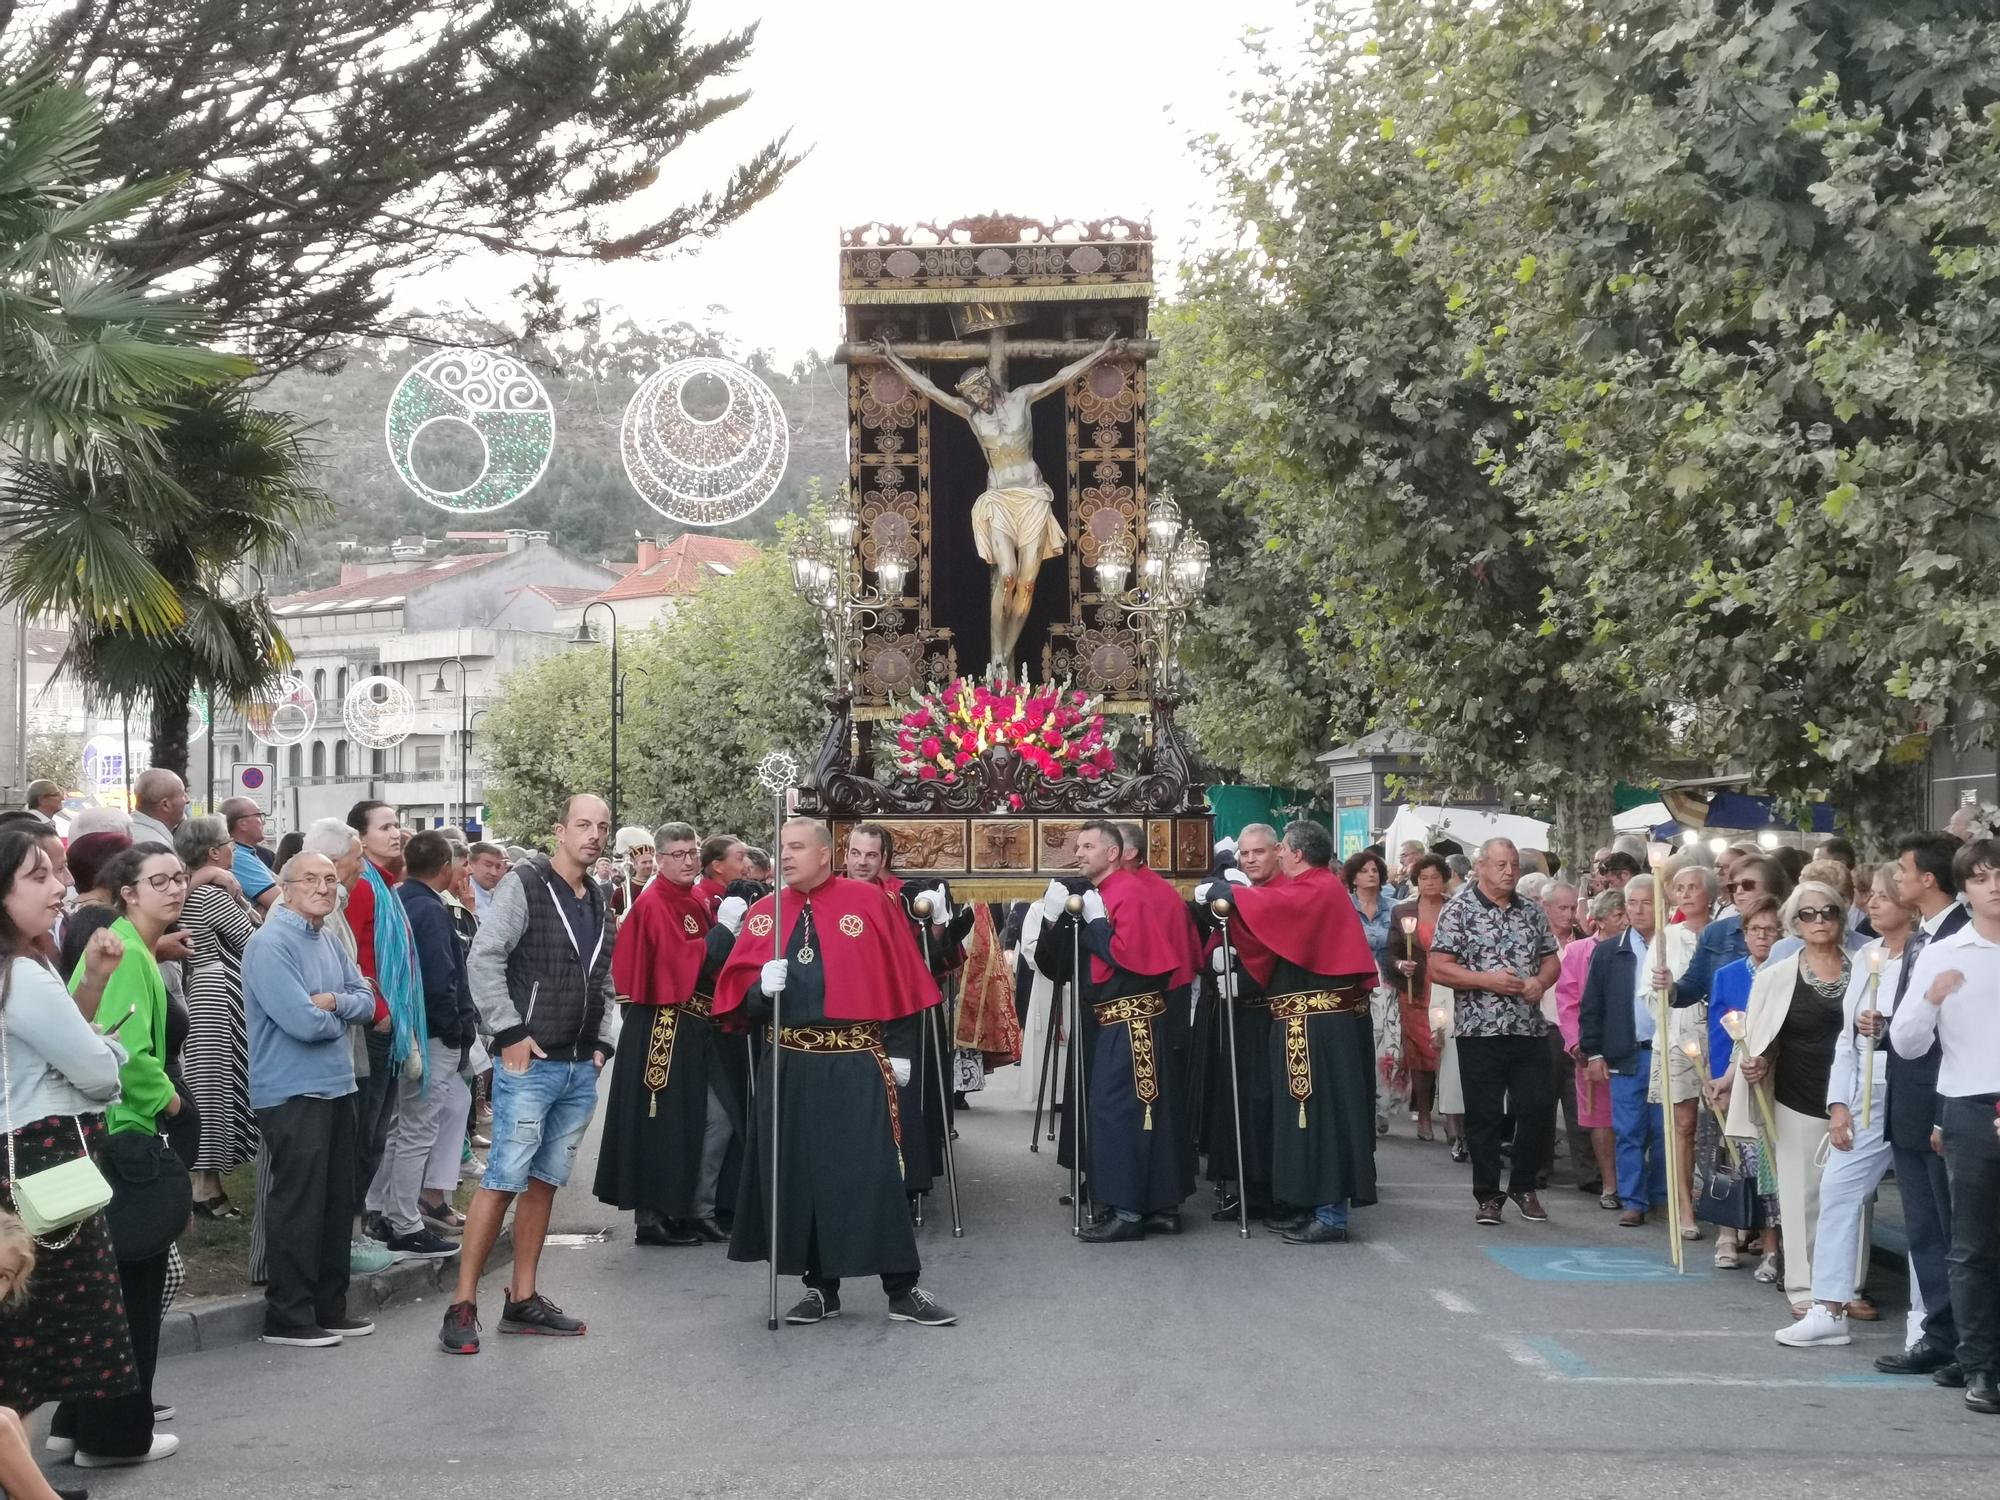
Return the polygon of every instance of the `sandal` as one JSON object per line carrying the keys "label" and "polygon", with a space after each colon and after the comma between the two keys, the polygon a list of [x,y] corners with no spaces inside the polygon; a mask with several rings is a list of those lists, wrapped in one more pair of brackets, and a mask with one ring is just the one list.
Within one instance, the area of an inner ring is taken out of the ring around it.
{"label": "sandal", "polygon": [[1695,1242],[1704,1238],[1704,1231],[1697,1225],[1683,1225],[1680,1230],[1680,1238],[1686,1242]]}
{"label": "sandal", "polygon": [[1778,1260],[1775,1254],[1765,1254],[1754,1273],[1754,1278],[1757,1282],[1765,1284],[1775,1284],[1779,1279],[1780,1274]]}
{"label": "sandal", "polygon": [[1740,1269],[1741,1262],[1734,1246],[1718,1246],[1713,1258],[1714,1268],[1731,1270]]}
{"label": "sandal", "polygon": [[1424,1142],[1434,1142],[1435,1136],[1433,1126],[1428,1122],[1423,1122],[1417,1128],[1417,1139]]}
{"label": "sandal", "polygon": [[241,1211],[222,1194],[211,1198],[195,1200],[192,1205],[194,1215],[214,1221],[228,1221],[242,1219]]}

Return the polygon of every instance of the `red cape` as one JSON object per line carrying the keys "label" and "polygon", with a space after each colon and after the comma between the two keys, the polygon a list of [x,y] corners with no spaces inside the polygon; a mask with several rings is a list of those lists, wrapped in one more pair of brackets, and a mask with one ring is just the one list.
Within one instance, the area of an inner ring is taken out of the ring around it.
{"label": "red cape", "polygon": [[[1170,884],[1149,869],[1141,871],[1120,869],[1111,873],[1098,888],[1112,928],[1111,954],[1118,969],[1134,974],[1163,976],[1163,984],[1170,990],[1190,985],[1200,965],[1199,938],[1184,900]],[[1092,981],[1105,984],[1113,977],[1113,968],[1093,953]]]}
{"label": "red cape", "polygon": [[693,995],[706,954],[706,937],[712,925],[709,912],[696,891],[661,877],[652,881],[633,903],[614,946],[612,972],[616,993],[643,1007],[680,1005]]}
{"label": "red cape", "polygon": [[693,894],[700,902],[712,921],[722,900],[727,896],[727,885],[716,881],[709,877],[703,876],[692,886]]}
{"label": "red cape", "polygon": [[[1263,887],[1253,886],[1241,886],[1234,882],[1226,881],[1221,882],[1224,891],[1232,897],[1240,890],[1274,887],[1285,883],[1288,878],[1282,870],[1276,872],[1265,882]],[[1221,945],[1221,932],[1217,929],[1209,933],[1203,945],[1202,956],[1206,967],[1206,961]]]}
{"label": "red cape", "polygon": [[1236,888],[1230,893],[1236,907],[1229,934],[1247,972],[1261,985],[1267,984],[1280,957],[1310,973],[1332,979],[1377,975],[1377,966],[1350,896],[1340,878],[1329,869],[1309,867],[1296,876],[1260,887]]}
{"label": "red cape", "polygon": [[778,951],[787,951],[806,903],[812,906],[814,939],[825,974],[825,1011],[828,1019],[842,1022],[895,1020],[939,1003],[938,988],[923,966],[901,905],[876,885],[835,876],[807,894],[784,890],[782,943],[775,939],[773,912],[776,892],[750,908],[716,986],[714,1012],[718,1017],[737,1009],[763,966]]}

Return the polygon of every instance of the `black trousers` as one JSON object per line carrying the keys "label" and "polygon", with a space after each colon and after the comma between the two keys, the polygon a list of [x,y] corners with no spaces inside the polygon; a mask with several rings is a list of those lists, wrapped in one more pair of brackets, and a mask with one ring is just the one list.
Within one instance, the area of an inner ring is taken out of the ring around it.
{"label": "black trousers", "polygon": [[[841,1278],[824,1276],[821,1272],[816,1228],[810,1235],[807,1251],[807,1268],[801,1280],[808,1289],[820,1289],[830,1307],[838,1307]],[[920,1273],[916,1271],[885,1273],[880,1277],[885,1295],[892,1300],[906,1293],[918,1284]]]}
{"label": "black trousers", "polygon": [[352,1214],[361,1215],[366,1209],[366,1195],[384,1154],[397,1099],[396,1080],[390,1062],[393,1034],[370,1029],[364,1034],[370,1071],[368,1077],[357,1080],[359,1118],[358,1131],[352,1150],[356,1166],[351,1188]]}
{"label": "black trousers", "polygon": [[1512,1109],[1511,1194],[1534,1192],[1541,1163],[1549,1149],[1548,1137],[1553,1129],[1551,1064],[1547,1040],[1540,1036],[1458,1037],[1457,1049],[1465,1112],[1465,1132],[1472,1163],[1475,1198],[1481,1201],[1501,1195],[1501,1147],[1506,1137],[1504,1119]]}
{"label": "black trousers", "polygon": [[1952,1202],[1946,1161],[1926,1145],[1921,1149],[1893,1146],[1894,1169],[1902,1201],[1906,1237],[1917,1280],[1916,1297],[1925,1310],[1923,1333],[1925,1344],[1951,1355],[1956,1351],[1958,1338],[1950,1291],[1948,1258],[1951,1242]]}
{"label": "black trousers", "polygon": [[1575,1086],[1575,1064],[1564,1045],[1560,1030],[1552,1025],[1548,1034],[1553,1093],[1547,1110],[1548,1128],[1542,1171],[1552,1176],[1555,1169],[1555,1149],[1558,1139],[1558,1115],[1566,1122],[1570,1153],[1570,1166],[1579,1181],[1585,1181],[1595,1174],[1594,1157],[1588,1135],[1577,1123],[1577,1096]]}
{"label": "black trousers", "polygon": [[1958,1339],[1958,1361],[1966,1373],[2000,1370],[2000,1139],[1994,1128],[1996,1095],[1941,1099],[1944,1159],[1949,1174],[1952,1203],[1949,1278]]}
{"label": "black trousers", "polygon": [[298,1097],[256,1111],[269,1159],[265,1236],[267,1276],[265,1326],[270,1333],[319,1326],[345,1317],[350,1271],[350,1221],[357,1126],[354,1096],[333,1099]]}
{"label": "black trousers", "polygon": [[147,1453],[153,1440],[153,1381],[158,1354],[169,1254],[165,1252],[137,1261],[119,1260],[118,1267],[139,1383],[136,1391],[115,1398],[63,1402],[51,1420],[50,1436],[74,1438],[81,1453],[109,1457],[131,1457]]}

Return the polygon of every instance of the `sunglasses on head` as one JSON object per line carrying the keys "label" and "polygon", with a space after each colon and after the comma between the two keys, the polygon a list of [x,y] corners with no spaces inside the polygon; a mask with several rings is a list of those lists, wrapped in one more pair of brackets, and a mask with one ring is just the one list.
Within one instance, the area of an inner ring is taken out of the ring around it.
{"label": "sunglasses on head", "polygon": [[1801,922],[1834,922],[1840,920],[1843,915],[1841,908],[1830,906],[1824,907],[1800,907],[1796,913],[1797,919]]}

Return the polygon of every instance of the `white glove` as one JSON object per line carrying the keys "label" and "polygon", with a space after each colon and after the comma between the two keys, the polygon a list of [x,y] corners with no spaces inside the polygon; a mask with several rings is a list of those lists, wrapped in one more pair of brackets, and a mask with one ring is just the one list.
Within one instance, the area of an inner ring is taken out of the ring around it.
{"label": "white glove", "polygon": [[1247,887],[1252,885],[1252,881],[1240,868],[1232,867],[1225,872],[1225,880],[1230,883]]}
{"label": "white glove", "polygon": [[788,975],[788,961],[784,959],[775,959],[764,962],[760,972],[760,988],[767,995],[774,996],[780,993],[785,987]]}
{"label": "white glove", "polygon": [[1226,975],[1231,966],[1230,962],[1231,954],[1225,949],[1218,946],[1211,955],[1210,966],[1213,973],[1218,976]]}
{"label": "white glove", "polygon": [[1196,887],[1194,894],[1195,903],[1205,906],[1213,900],[1217,892],[1217,887],[1224,883],[1220,881],[1208,881]]}
{"label": "white glove", "polygon": [[1082,919],[1087,922],[1107,919],[1107,911],[1100,893],[1093,889],[1086,892],[1083,897]]}
{"label": "white glove", "polygon": [[1058,880],[1051,880],[1042,899],[1041,906],[1045,919],[1051,921],[1058,920],[1063,913],[1069,892]]}
{"label": "white glove", "polygon": [[933,904],[930,919],[932,925],[943,926],[948,924],[952,917],[952,908],[943,890],[935,890],[929,893]]}
{"label": "white glove", "polygon": [[718,907],[716,917],[717,922],[733,934],[738,933],[747,910],[747,902],[740,896],[725,897]]}
{"label": "white glove", "polygon": [[893,1075],[898,1086],[906,1087],[910,1084],[912,1076],[912,1060],[896,1057],[890,1057],[890,1063]]}

